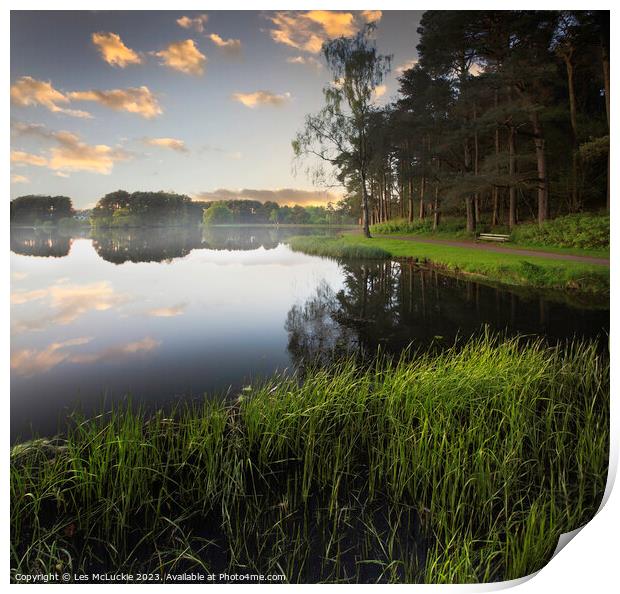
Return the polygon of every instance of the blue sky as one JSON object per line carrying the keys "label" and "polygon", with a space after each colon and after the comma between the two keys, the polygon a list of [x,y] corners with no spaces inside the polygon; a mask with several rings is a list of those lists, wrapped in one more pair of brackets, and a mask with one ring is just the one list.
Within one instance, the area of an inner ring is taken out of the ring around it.
{"label": "blue sky", "polygon": [[318,111],[322,104],[322,87],[330,80],[318,49],[324,39],[357,31],[368,19],[377,21],[376,39],[379,52],[393,55],[393,69],[376,99],[383,103],[396,94],[398,68],[416,59],[417,24],[422,13],[411,11],[289,11],[285,12],[215,11],[119,11],[113,12],[11,11],[11,198],[26,194],[62,194],[70,196],[78,208],[92,206],[103,194],[121,188],[129,190],[171,190],[206,199],[237,196],[290,203],[320,203],[330,198],[301,173],[294,176],[290,141],[303,124],[305,114]]}

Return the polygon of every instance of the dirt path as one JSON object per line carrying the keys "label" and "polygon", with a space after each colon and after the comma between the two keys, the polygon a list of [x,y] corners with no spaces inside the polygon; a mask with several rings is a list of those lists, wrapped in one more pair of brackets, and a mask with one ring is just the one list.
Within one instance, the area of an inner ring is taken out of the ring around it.
{"label": "dirt path", "polygon": [[420,243],[438,244],[442,245],[472,249],[476,249],[490,252],[512,254],[535,257],[542,257],[550,259],[609,266],[610,262],[609,258],[604,258],[588,256],[582,256],[516,248],[506,247],[494,244],[466,241],[435,239],[423,237],[411,236],[383,235],[375,234],[374,237],[407,241],[412,241]]}

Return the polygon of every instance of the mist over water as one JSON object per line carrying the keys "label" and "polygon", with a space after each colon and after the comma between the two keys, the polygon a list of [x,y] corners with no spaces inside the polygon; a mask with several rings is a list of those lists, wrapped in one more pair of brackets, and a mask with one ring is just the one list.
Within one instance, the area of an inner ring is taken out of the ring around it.
{"label": "mist over water", "polygon": [[313,361],[327,361],[342,354],[386,352],[396,354],[412,343],[414,348],[442,348],[489,329],[544,337],[553,342],[576,336],[598,338],[604,345],[609,325],[609,309],[567,299],[565,295],[501,289],[443,275],[405,261],[339,262],[292,252],[285,242],[288,237],[305,233],[317,234],[317,229],[220,227],[212,228],[163,228],[64,235],[27,229],[11,230],[11,414],[12,440],[27,439],[34,434],[51,435],[63,430],[68,412],[78,408],[89,415],[131,394],[132,401],[152,408],[182,398],[200,398],[204,393],[233,395],[250,382]]}

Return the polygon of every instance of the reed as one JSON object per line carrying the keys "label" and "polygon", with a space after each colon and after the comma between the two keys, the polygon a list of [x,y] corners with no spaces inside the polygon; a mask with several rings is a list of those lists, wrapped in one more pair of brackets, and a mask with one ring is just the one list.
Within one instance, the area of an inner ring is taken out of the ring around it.
{"label": "reed", "polygon": [[235,402],[208,399],[149,414],[128,404],[91,419],[73,418],[65,436],[17,445],[11,450],[11,574],[63,571],[133,571],[165,573],[183,571],[281,573],[291,582],[477,582],[516,578],[537,570],[549,560],[560,534],[584,525],[596,512],[605,489],[609,442],[609,362],[593,342],[576,342],[560,347],[520,338],[506,339],[487,334],[441,353],[406,352],[396,360],[379,355],[371,366],[351,359],[305,371],[304,377],[278,376],[245,392]]}

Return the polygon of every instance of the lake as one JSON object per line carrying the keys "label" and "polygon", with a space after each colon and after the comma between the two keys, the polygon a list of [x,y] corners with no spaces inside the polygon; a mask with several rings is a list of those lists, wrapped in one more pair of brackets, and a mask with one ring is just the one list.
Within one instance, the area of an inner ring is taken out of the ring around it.
{"label": "lake", "polygon": [[609,327],[609,304],[596,305],[561,293],[509,290],[448,276],[410,262],[340,262],[293,252],[286,244],[287,236],[318,232],[312,228],[214,228],[129,230],[72,236],[26,229],[11,230],[11,438],[13,442],[37,435],[52,435],[63,429],[68,414],[77,408],[90,415],[130,395],[133,402],[150,407],[165,405],[179,398],[200,398],[204,393],[235,395],[249,383],[277,372],[290,371],[309,361],[323,361],[349,353],[373,355],[378,348],[395,355],[411,344],[413,348],[445,348],[486,328],[558,341],[578,337],[598,338],[604,348]]}

